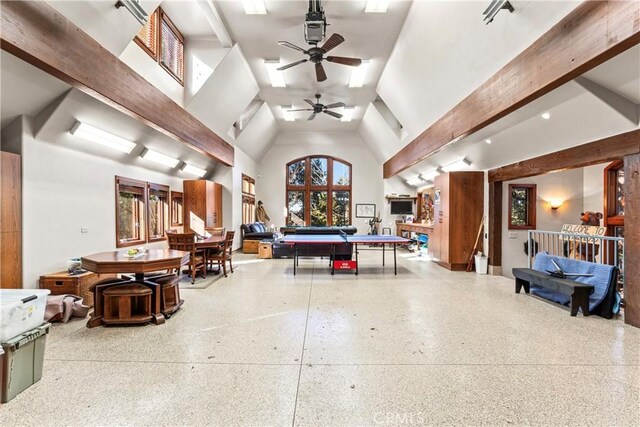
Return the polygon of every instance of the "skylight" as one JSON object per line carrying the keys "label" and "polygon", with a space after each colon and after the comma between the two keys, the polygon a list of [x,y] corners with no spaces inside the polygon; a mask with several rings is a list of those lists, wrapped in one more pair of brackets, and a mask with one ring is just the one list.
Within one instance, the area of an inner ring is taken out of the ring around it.
{"label": "skylight", "polygon": [[365,8],[365,13],[386,13],[389,5],[389,0],[367,0]]}
{"label": "skylight", "polygon": [[343,122],[349,122],[352,120],[355,108],[356,107],[344,107],[341,120]]}
{"label": "skylight", "polygon": [[267,13],[265,1],[263,0],[242,0],[243,5],[245,13],[250,15],[263,14]]}
{"label": "skylight", "polygon": [[365,78],[369,65],[369,60],[363,60],[361,65],[352,68],[350,81],[349,83],[349,87],[354,88],[359,88],[363,86]]}
{"label": "skylight", "polygon": [[276,88],[279,87],[287,87],[284,79],[284,73],[276,69],[280,66],[280,59],[265,59],[264,63],[267,70],[272,87]]}

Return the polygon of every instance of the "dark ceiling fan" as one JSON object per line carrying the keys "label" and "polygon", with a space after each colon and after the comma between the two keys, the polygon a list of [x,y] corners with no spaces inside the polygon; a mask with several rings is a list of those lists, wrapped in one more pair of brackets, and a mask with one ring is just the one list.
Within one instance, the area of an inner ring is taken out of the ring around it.
{"label": "dark ceiling fan", "polygon": [[282,66],[277,70],[285,70],[294,66],[310,61],[314,63],[317,80],[319,83],[328,79],[321,61],[326,60],[335,63],[350,66],[359,66],[362,62],[361,58],[356,58],[333,56],[323,56],[328,52],[344,42],[345,40],[340,34],[332,34],[322,47],[315,45],[307,50],[286,41],[278,41],[280,45],[303,53],[309,55],[309,59],[304,59]]}
{"label": "dark ceiling fan", "polygon": [[291,112],[308,111],[312,111],[312,114],[308,118],[308,120],[312,120],[320,113],[324,113],[329,115],[338,119],[342,119],[342,114],[337,113],[328,109],[344,107],[346,106],[343,102],[339,102],[326,105],[320,103],[321,94],[315,94],[316,102],[314,102],[308,99],[303,99],[313,108],[300,109],[288,110]]}

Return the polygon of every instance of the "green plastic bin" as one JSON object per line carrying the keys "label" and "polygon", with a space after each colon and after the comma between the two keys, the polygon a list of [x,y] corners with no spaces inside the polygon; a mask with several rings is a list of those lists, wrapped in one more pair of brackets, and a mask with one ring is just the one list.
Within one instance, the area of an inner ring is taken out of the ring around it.
{"label": "green plastic bin", "polygon": [[0,359],[2,362],[2,375],[0,375],[2,384],[1,398],[1,402],[5,403],[12,399],[17,395],[41,379],[42,373],[46,341],[46,337],[50,330],[50,323],[45,323],[40,326],[15,337],[4,342],[0,343],[5,354]]}

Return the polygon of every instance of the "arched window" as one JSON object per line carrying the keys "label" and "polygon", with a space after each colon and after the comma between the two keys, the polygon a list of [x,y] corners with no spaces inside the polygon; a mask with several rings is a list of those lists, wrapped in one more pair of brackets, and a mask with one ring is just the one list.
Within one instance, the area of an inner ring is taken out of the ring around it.
{"label": "arched window", "polygon": [[352,176],[351,171],[351,164],[343,160],[327,156],[318,155],[297,159],[288,163],[286,167],[286,174],[287,178],[286,187],[287,225],[334,226],[340,226],[351,225]]}

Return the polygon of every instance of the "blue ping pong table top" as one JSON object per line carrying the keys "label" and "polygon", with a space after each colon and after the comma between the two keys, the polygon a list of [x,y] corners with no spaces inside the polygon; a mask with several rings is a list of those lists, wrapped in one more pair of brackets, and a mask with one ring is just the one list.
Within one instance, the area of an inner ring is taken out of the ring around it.
{"label": "blue ping pong table top", "polygon": [[399,244],[410,243],[410,240],[399,236],[383,235],[288,235],[276,240],[282,243],[303,244],[329,244],[346,243],[367,244],[371,244],[375,243],[380,244],[384,243],[395,244]]}

